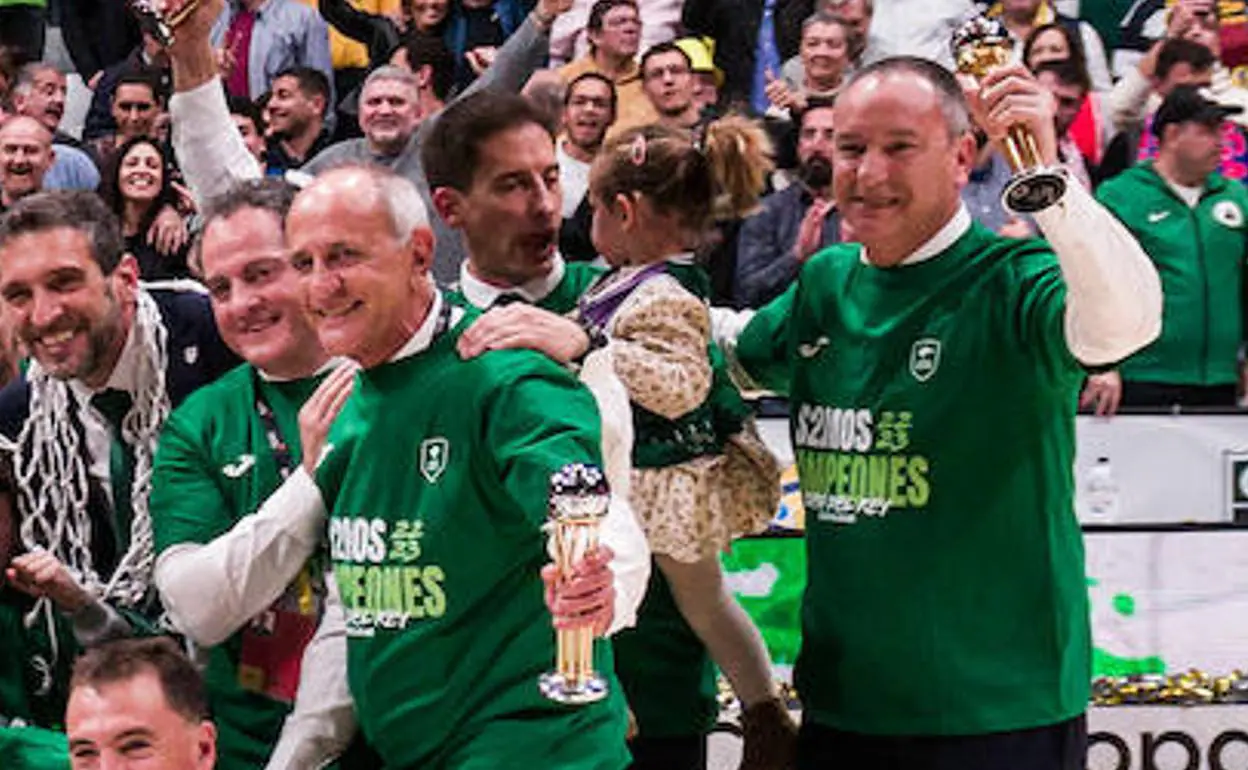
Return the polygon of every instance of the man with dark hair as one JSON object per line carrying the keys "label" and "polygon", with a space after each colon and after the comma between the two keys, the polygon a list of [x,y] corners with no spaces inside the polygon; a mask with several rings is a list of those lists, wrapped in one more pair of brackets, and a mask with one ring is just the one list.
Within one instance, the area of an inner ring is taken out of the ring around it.
{"label": "man with dark hair", "polygon": [[1159,146],[1157,159],[1140,163],[1099,187],[1098,198],[1131,230],[1160,271],[1165,302],[1161,337],[1111,371],[1090,376],[1082,403],[1104,415],[1113,414],[1119,405],[1161,407],[1235,406],[1244,365],[1238,360],[1244,339],[1243,269],[1248,250],[1245,225],[1248,197],[1242,185],[1229,181],[1216,170],[1222,154],[1222,124],[1242,109],[1213,102],[1192,86],[1176,87],[1155,113],[1151,126]]}
{"label": "man with dark hair", "polygon": [[[260,170],[231,132],[222,130],[224,116],[215,57],[201,22],[203,15],[198,9],[179,29],[177,39],[170,51],[173,62],[176,94],[170,102],[174,125],[174,146],[188,183],[201,201],[226,191],[235,180],[257,177]],[[425,67],[422,51],[445,51],[440,42],[414,43],[407,49],[417,81],[416,123],[394,132],[381,121],[370,139],[368,128],[363,138],[341,143],[312,159],[304,170],[315,174],[338,162],[369,162],[387,166],[411,181],[427,196],[427,191],[420,166],[420,147],[446,96],[437,66]],[[545,56],[546,36],[552,21],[572,0],[542,0],[499,52],[495,64],[468,89],[468,93],[487,88],[517,92]],[[432,222],[437,236],[437,254],[433,271],[437,280],[453,281],[464,256],[458,240],[436,217]],[[377,92],[407,89],[394,75],[374,79]],[[210,10],[219,7],[220,0],[207,0]],[[405,132],[407,141],[398,141]]]}
{"label": "man with dark hair", "polygon": [[596,0],[590,12],[586,29],[591,49],[583,56],[558,69],[559,75],[569,84],[580,75],[591,72],[605,76],[613,82],[617,97],[616,121],[620,130],[652,122],[656,115],[644,92],[637,57],[641,34],[642,22],[636,0]]}
{"label": "man with dark hair", "polygon": [[155,557],[149,512],[151,470],[159,433],[170,410],[195,390],[237,363],[219,338],[205,298],[199,293],[139,288],[137,262],[125,252],[117,219],[94,193],[60,192],[28,196],[0,217],[0,297],[14,333],[33,359],[23,376],[0,391],[0,433],[16,445],[13,455],[16,482],[5,489],[19,515],[23,554],[9,565],[8,579],[35,597],[48,599],[40,611],[66,613],[83,645],[125,632],[152,610],[151,571]]}
{"label": "man with dark hair", "polygon": [[246,182],[205,205],[205,222],[193,259],[211,298],[213,312],[225,343],[246,362],[188,399],[166,422],[153,470],[151,512],[157,559],[153,577],[173,625],[207,654],[206,687],[219,732],[218,750],[224,766],[298,770],[321,766],[341,753],[356,732],[352,704],[345,680],[345,648],[340,607],[326,601],[325,564],[316,556],[326,511],[300,463],[303,451],[318,455],[331,418],[300,423],[298,412],[324,382],[327,389],[349,388],[351,369],[328,375],[335,364],[323,350],[302,309],[301,296],[286,258],[283,225],[295,191],[287,182],[273,178]]}
{"label": "man with dark hair", "polygon": [[155,95],[163,103],[169,96],[171,85],[168,58],[159,42],[148,33],[144,32],[141,44],[123,60],[106,68],[94,86],[90,105],[83,127],[83,141],[87,142],[107,135],[116,130],[112,109],[114,91],[120,78],[133,73],[147,73],[156,87]]}
{"label": "man with dark hair", "polygon": [[1061,164],[1078,183],[1091,190],[1091,174],[1087,160],[1070,134],[1070,129],[1079,113],[1089,93],[1090,83],[1087,74],[1069,58],[1044,63],[1036,67],[1033,72],[1038,82],[1052,95],[1055,105],[1055,129],[1058,142],[1058,156]]}
{"label": "man with dark hair", "polygon": [[[310,317],[326,350],[360,362],[359,386],[333,427],[321,461],[305,453],[303,462],[330,510],[330,554],[346,611],[350,681],[362,730],[388,767],[504,767],[624,769],[630,761],[624,743],[626,712],[606,643],[595,644],[594,669],[607,679],[609,692],[603,700],[570,708],[543,697],[536,678],[552,665],[555,648],[538,573],[547,557],[544,533],[553,474],[575,463],[601,465],[599,418],[593,398],[570,373],[536,353],[509,350],[467,360],[460,357],[455,343],[475,315],[454,304],[427,278],[433,241],[419,196],[413,185],[382,170],[359,167],[328,171],[300,193],[287,220],[287,238]],[[606,550],[591,549],[576,570],[586,581],[581,608],[595,635],[604,634],[614,617]],[[515,107],[495,122],[505,134],[544,132],[520,97],[504,97]],[[440,138],[455,111],[491,97],[474,96],[449,109],[424,148],[425,160],[450,146]],[[545,181],[558,186],[554,158],[541,179],[515,180],[518,195],[546,197]],[[565,583],[550,584],[557,627],[568,623],[560,609]],[[476,166],[491,152],[470,152],[448,162]],[[398,593],[365,589],[393,581],[409,588]],[[518,244],[537,257],[537,238]],[[436,167],[428,172],[431,183],[443,180]]]}
{"label": "man with dark hair", "polygon": [[267,129],[261,110],[250,100],[243,97],[227,97],[227,107],[231,118],[241,137],[247,149],[263,167],[266,147],[265,137]]}
{"label": "man with dark hair", "polygon": [[138,71],[123,75],[117,81],[113,91],[110,107],[114,126],[114,131],[95,137],[90,143],[103,168],[111,169],[116,160],[115,155],[117,149],[128,141],[141,136],[154,136],[156,119],[162,111],[163,104],[159,95],[154,75],[148,72]]}
{"label": "man with dark hair", "polygon": [[271,135],[266,146],[266,169],[268,174],[277,175],[299,168],[330,144],[331,136],[326,124],[326,111],[330,104],[330,80],[320,71],[305,66],[282,71],[274,78],[267,110]]}
{"label": "man with dark hair", "polygon": [[592,211],[587,195],[591,165],[615,119],[616,95],[614,84],[604,75],[594,72],[584,72],[568,84],[564,98],[563,135],[556,144],[563,204],[562,209],[563,223],[560,230],[560,251],[565,257],[592,261],[597,255],[590,238]]}
{"label": "man with dark hair", "polygon": [[89,650],[75,663],[66,721],[72,767],[78,769],[127,766],[142,754],[144,766],[157,770],[212,770],[216,764],[216,729],[209,716],[199,672],[171,640],[159,637],[116,641]]}
{"label": "man with dark hair", "polygon": [[840,240],[839,218],[832,200],[832,159],[835,132],[833,102],[820,98],[812,98],[798,117],[798,135],[797,150],[799,165],[795,182],[784,189],[764,197],[759,211],[745,220],[739,232],[734,300],[739,307],[760,307],[783,293],[797,276],[803,263],[816,252]]}
{"label": "man with dark hair", "polygon": [[641,57],[640,67],[644,90],[658,116],[658,122],[682,129],[693,129],[703,117],[694,99],[695,84],[690,58],[677,44],[669,42],[654,46]]}
{"label": "man with dark hair", "polygon": [[[1084,770],[1091,647],[1081,536],[1073,508],[1074,404],[1085,367],[1110,365],[1146,345],[1160,332],[1162,297],[1157,273],[1131,235],[1079,185],[1069,184],[1061,200],[1033,216],[1047,240],[1005,238],[974,224],[958,196],[976,153],[963,87],[948,70],[926,59],[899,56],[858,71],[836,98],[833,190],[842,222],[852,228],[856,243],[835,246],[809,259],[786,294],[757,312],[738,336],[719,323],[731,357],[754,384],[788,395],[795,456],[807,512],[807,581],[802,610],[802,646],[794,676],[803,707],[797,768],[1013,770]],[[1013,65],[987,76],[970,101],[977,122],[995,143],[1021,124],[1034,134],[1045,165],[1057,162],[1052,102],[1023,66]],[[926,695],[943,693],[935,707]]]}

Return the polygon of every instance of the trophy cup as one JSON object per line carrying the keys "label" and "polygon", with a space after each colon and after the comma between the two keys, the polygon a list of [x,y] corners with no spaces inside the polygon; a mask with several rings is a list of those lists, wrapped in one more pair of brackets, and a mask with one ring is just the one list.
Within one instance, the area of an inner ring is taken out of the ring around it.
{"label": "trophy cup", "polygon": [[160,6],[160,0],[127,0],[127,4],[142,29],[152,36],[163,47],[168,47],[175,41],[174,32],[176,27],[184,21],[198,7],[198,0],[190,0],[179,7],[173,14],[166,16]]}
{"label": "trophy cup", "polygon": [[[1013,174],[1002,195],[1003,205],[1012,213],[1027,214],[1043,210],[1061,198],[1066,188],[1066,177],[1060,169],[1045,166],[1041,158],[1036,137],[1027,127],[1019,125],[1009,128],[1004,141],[1006,158]],[[1009,63],[1012,57],[1012,43],[1004,26],[997,20],[979,16],[968,20],[957,29],[952,39],[953,54],[959,72],[980,79],[992,71]]]}
{"label": "trophy cup", "polygon": [[[597,545],[600,526],[608,508],[609,493],[605,475],[598,467],[571,463],[552,476],[550,481],[549,520],[546,526],[549,536],[549,550],[561,577],[571,574],[577,564]],[[606,680],[593,670],[593,652],[594,630],[591,625],[556,630],[556,669],[539,677],[539,687],[544,696],[554,701],[571,705],[587,704],[603,699],[608,691]]]}

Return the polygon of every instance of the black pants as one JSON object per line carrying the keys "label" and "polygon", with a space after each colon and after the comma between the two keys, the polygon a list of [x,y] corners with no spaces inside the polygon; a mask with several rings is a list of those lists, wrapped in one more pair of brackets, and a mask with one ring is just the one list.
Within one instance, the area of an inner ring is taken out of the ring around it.
{"label": "black pants", "polygon": [[1047,727],[975,736],[901,737],[872,736],[845,732],[807,722],[802,725],[799,735],[797,770],[1084,770],[1087,739],[1086,717],[1081,717]]}
{"label": "black pants", "polygon": [[630,770],[705,770],[707,759],[707,739],[705,735],[695,736],[636,738],[627,744],[633,756],[633,763]]}
{"label": "black pants", "polygon": [[42,60],[45,40],[45,12],[43,8],[30,5],[13,5],[0,7],[0,46],[13,48],[18,50],[21,63]]}

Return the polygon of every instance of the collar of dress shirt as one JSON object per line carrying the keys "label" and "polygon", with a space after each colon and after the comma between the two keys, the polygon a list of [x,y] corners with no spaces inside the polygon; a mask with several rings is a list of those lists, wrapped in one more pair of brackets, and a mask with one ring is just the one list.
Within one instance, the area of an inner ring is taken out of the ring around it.
{"label": "collar of dress shirt", "polygon": [[557,252],[553,258],[551,270],[544,276],[533,279],[519,286],[503,288],[489,284],[476,277],[471,271],[467,261],[461,264],[460,277],[460,291],[472,306],[481,309],[489,309],[502,294],[515,294],[531,304],[539,302],[551,293],[563,279],[566,267],[562,258]]}

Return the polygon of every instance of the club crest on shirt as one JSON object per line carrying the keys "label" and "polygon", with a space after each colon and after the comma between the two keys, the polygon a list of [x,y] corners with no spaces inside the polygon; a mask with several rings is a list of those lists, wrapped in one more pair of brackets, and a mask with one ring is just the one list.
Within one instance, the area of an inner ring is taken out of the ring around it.
{"label": "club crest on shirt", "polygon": [[420,473],[430,485],[436,483],[447,467],[449,456],[449,441],[443,437],[435,437],[423,440],[419,447],[418,463]]}
{"label": "club crest on shirt", "polygon": [[937,339],[928,337],[917,340],[913,343],[910,354],[909,371],[918,382],[927,382],[937,372],[941,355],[941,342]]}
{"label": "club crest on shirt", "polygon": [[1219,223],[1229,228],[1240,228],[1243,224],[1244,218],[1243,213],[1238,205],[1232,201],[1226,200],[1218,203],[1213,207],[1212,212],[1213,218]]}

